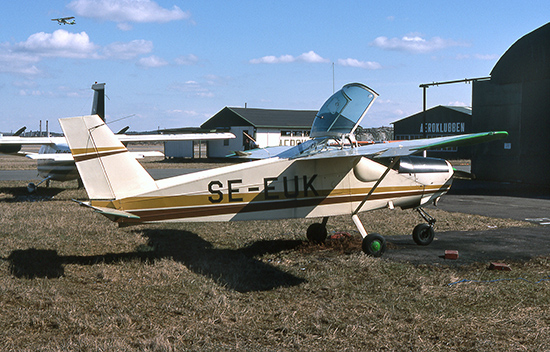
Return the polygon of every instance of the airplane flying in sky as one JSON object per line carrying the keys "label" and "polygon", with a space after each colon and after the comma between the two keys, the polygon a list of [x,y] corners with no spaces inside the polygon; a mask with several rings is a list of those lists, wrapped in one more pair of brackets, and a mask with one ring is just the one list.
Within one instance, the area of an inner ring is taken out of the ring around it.
{"label": "airplane flying in sky", "polygon": [[[53,21],[57,21],[59,25],[63,24],[63,25],[67,24],[70,25],[74,25],[75,23],[74,17],[65,17],[63,18],[56,18],[51,20]],[[70,21],[71,20],[73,21]]]}
{"label": "airplane flying in sky", "polygon": [[184,221],[189,222],[255,220],[293,218],[322,218],[322,222],[313,224],[307,230],[308,240],[323,242],[327,235],[326,224],[330,216],[348,214],[363,237],[362,250],[369,255],[380,256],[386,250],[386,241],[380,234],[367,233],[358,216],[359,212],[385,208],[416,208],[427,223],[417,225],[413,231],[413,239],[420,245],[430,244],[434,237],[434,220],[421,207],[436,201],[449,190],[454,172],[453,167],[445,160],[411,155],[428,149],[481,143],[506,137],[508,132],[490,132],[358,146],[353,141],[353,133],[378,95],[364,84],[352,83],[345,86],[328,99],[316,115],[311,129],[310,140],[267,158],[155,181],[137,161],[101,119],[97,115],[59,119],[90,201],[80,202],[121,225],[156,222]]}
{"label": "airplane flying in sky", "polygon": [[[65,181],[78,179],[79,175],[65,137],[23,137],[19,135],[23,132],[23,128],[16,132],[13,136],[0,136],[0,153],[24,156],[31,159],[37,160],[37,165],[38,175],[43,179],[37,184],[29,183],[28,188],[29,192],[34,192],[39,184],[44,182],[55,181]],[[226,139],[231,139],[236,137],[231,133],[201,133],[167,134],[128,135],[118,132],[115,137],[122,143],[127,144],[133,142],[155,142],[201,140]],[[96,114],[104,121],[105,112],[104,83],[96,84],[92,85],[94,92],[94,97],[92,107],[92,114]],[[148,156],[164,156],[160,151],[153,152],[133,152],[129,154],[136,158],[142,158]],[[23,145],[40,145],[41,147],[38,153],[30,152],[20,152]],[[120,132],[125,132],[125,128]]]}

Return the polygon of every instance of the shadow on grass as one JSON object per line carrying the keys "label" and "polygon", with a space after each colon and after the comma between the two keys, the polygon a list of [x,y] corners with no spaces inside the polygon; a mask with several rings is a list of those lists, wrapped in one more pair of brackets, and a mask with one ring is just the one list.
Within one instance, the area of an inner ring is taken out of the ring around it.
{"label": "shadow on grass", "polygon": [[62,192],[66,190],[66,188],[52,187],[39,186],[35,192],[31,193],[28,192],[27,187],[0,187],[0,193],[3,197],[0,197],[0,202],[10,203],[17,202],[29,202],[46,201],[50,200],[57,195]]}
{"label": "shadow on grass", "polygon": [[134,252],[126,253],[111,253],[103,255],[87,256],[59,256],[55,250],[44,250],[30,249],[13,251],[8,258],[11,275],[22,278],[54,278],[61,277],[64,273],[64,264],[93,265],[99,263],[111,263],[136,260],[147,261],[153,261],[164,258],[169,258],[182,263],[192,271],[210,278],[219,284],[233,290],[240,292],[263,291],[271,290],[280,287],[289,287],[301,284],[306,281],[254,258],[265,253],[276,253],[297,248],[301,245],[303,241],[289,240],[259,241],[241,249],[215,249],[212,244],[191,232],[183,231],[155,229],[145,231],[145,236],[149,238],[148,246],[140,246]]}

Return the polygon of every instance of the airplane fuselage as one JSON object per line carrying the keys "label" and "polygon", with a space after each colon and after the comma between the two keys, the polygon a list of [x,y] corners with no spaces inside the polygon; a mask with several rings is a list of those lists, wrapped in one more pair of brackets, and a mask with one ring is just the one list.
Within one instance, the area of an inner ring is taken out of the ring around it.
{"label": "airplane fuselage", "polygon": [[[223,221],[326,217],[353,213],[372,188],[386,167],[369,159],[361,157],[323,159],[268,159],[199,172],[156,181],[158,189],[153,191],[112,201],[92,200],[92,205],[119,209],[141,217],[137,219],[120,218],[118,222],[133,223],[168,221]],[[391,170],[360,210],[365,211],[388,207],[412,208],[431,202],[448,191],[453,171],[448,161],[440,160],[438,168],[421,170],[417,173],[407,169]]]}
{"label": "airplane fuselage", "polygon": [[[46,178],[57,181],[67,181],[77,179],[79,176],[74,161],[71,160],[67,161],[62,161],[50,159],[45,160],[37,160],[37,169],[40,176],[45,179]],[[63,144],[46,145],[41,146],[38,154],[70,154],[71,152],[67,144]]]}

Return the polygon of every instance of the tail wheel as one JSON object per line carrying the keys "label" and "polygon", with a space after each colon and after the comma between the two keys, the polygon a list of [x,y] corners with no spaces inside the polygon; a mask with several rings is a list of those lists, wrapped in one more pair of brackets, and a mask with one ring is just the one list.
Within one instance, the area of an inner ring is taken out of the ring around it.
{"label": "tail wheel", "polygon": [[364,238],[362,242],[362,249],[365,254],[376,257],[380,257],[386,250],[386,241],[383,236],[376,233],[371,233]]}
{"label": "tail wheel", "polygon": [[32,193],[36,191],[37,187],[34,183],[30,182],[32,183],[29,183],[27,187],[28,193]]}
{"label": "tail wheel", "polygon": [[324,243],[327,237],[327,231],[326,226],[321,223],[314,223],[309,226],[307,230],[307,238],[310,242],[317,243]]}
{"label": "tail wheel", "polygon": [[418,225],[414,228],[412,236],[415,243],[419,245],[424,246],[429,245],[433,240],[435,236],[435,232],[432,226],[428,225],[430,224],[423,223]]}

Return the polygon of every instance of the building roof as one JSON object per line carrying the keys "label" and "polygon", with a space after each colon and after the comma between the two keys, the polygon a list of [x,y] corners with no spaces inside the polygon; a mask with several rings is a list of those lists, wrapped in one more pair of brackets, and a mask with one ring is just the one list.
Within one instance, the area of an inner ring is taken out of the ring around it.
{"label": "building roof", "polygon": [[201,125],[201,128],[213,129],[218,128],[227,128],[233,126],[252,126],[258,128],[279,128],[302,129],[310,129],[317,112],[316,110],[283,110],[269,109],[247,108],[225,107],[207,121]]}
{"label": "building roof", "polygon": [[[439,105],[426,110],[428,112],[434,112],[435,110],[446,109],[452,110],[468,115],[472,116],[472,108],[468,106],[447,106]],[[423,113],[422,111],[415,114],[406,117],[396,121],[392,122],[392,124],[403,121],[410,118],[415,117],[422,114]]]}
{"label": "building roof", "polygon": [[518,40],[504,53],[496,64],[491,72],[491,81],[498,84],[518,83],[526,81],[534,81],[548,79],[550,78],[550,23],[548,23],[527,34]]}

